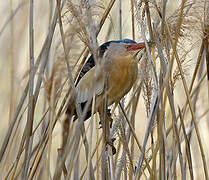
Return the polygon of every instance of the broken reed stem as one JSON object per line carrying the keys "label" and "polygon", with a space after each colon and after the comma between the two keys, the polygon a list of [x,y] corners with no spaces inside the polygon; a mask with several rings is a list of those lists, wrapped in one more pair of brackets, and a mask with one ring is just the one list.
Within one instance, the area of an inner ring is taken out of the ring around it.
{"label": "broken reed stem", "polygon": [[[155,84],[156,89],[158,90],[158,81],[157,74],[156,74],[154,66],[152,57],[151,56],[149,47],[148,47],[146,38],[144,25],[142,20],[138,5],[137,6],[137,1],[135,0],[135,6],[137,13],[137,18],[140,23],[141,27],[142,36],[144,41],[145,41],[147,55],[151,66],[153,77]],[[153,121],[154,118],[153,117],[155,113],[156,110],[155,105],[157,99],[156,96],[153,102],[154,102],[152,112],[150,112],[151,115],[148,122],[149,123],[147,127],[146,134],[144,140],[142,151],[141,155],[140,156],[138,161],[138,165],[135,172],[134,177],[134,179],[136,179],[138,175],[139,169],[141,168],[144,157],[145,150],[149,134],[151,130],[151,125]]]}
{"label": "broken reed stem", "polygon": [[[49,51],[53,35],[56,23],[57,16],[57,12],[55,10],[55,12],[52,23],[49,30],[49,33],[45,41],[42,49],[40,54],[39,54],[38,58],[34,67],[34,75],[40,63],[42,58],[44,57],[41,67],[40,72],[37,83],[36,89],[34,94],[35,94],[34,98],[33,99],[33,105],[35,109],[35,106],[38,96],[40,90],[40,86],[42,81],[42,74],[44,70],[47,63],[48,57],[47,59]],[[17,110],[15,114],[15,116],[11,125],[10,124],[10,129],[9,129],[6,137],[4,141],[6,143],[2,145],[2,150],[6,148],[9,138],[8,136],[10,135],[14,126],[16,120],[18,116],[23,104],[28,91],[29,86],[29,82],[26,87],[20,102],[18,106]],[[3,157],[3,154],[2,155]]]}

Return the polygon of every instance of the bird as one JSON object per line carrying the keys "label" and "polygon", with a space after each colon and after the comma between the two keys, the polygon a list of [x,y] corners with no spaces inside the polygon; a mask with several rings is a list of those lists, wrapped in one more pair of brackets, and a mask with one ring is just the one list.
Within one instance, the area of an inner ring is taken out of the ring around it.
{"label": "bird", "polygon": [[[137,78],[138,70],[138,65],[136,60],[136,56],[139,51],[146,47],[144,42],[137,43],[130,39],[123,39],[121,40],[114,40],[106,42],[99,47],[99,58],[102,62],[96,65],[93,54],[89,58],[82,69],[75,84],[77,93],[76,102],[78,104],[81,106],[81,110],[83,111],[87,102],[88,101],[92,102],[93,96],[95,92],[96,104],[98,107],[104,98],[105,78],[105,73],[108,77],[108,88],[107,92],[108,102],[107,101],[108,107],[114,103],[118,103],[122,97],[124,97],[129,91],[133,85]],[[87,110],[84,120],[87,120],[91,115],[91,106],[89,106],[89,110]],[[153,45],[154,43],[150,40],[147,45]],[[75,109],[74,114],[75,115],[74,120],[78,117]]]}
{"label": "bird", "polygon": [[[130,39],[123,39],[121,40],[114,40],[106,42],[98,48],[98,62],[96,65],[94,58],[93,53],[89,58],[82,69],[75,84],[77,94],[75,102],[81,107],[81,111],[82,113],[88,104],[87,110],[85,113],[84,120],[87,120],[92,115],[91,105],[95,94],[95,110],[93,113],[99,112],[100,116],[104,115],[104,108],[103,103],[106,96],[107,98],[107,106],[117,103],[128,93],[136,81],[138,73],[138,63],[136,59],[137,53],[141,50],[145,48],[145,43],[143,42],[138,43]],[[111,116],[108,108],[106,112],[106,118],[112,122]],[[78,117],[76,110],[73,111],[75,121]],[[111,142],[107,139],[107,143],[111,145],[114,152],[115,149]],[[67,108],[66,114],[72,113],[71,109]],[[150,41],[148,43],[149,46],[154,44],[154,42]]]}

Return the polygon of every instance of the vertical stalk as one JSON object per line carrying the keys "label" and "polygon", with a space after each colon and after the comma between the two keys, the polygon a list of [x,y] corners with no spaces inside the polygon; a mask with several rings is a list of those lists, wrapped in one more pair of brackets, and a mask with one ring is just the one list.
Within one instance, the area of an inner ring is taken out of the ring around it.
{"label": "vertical stalk", "polygon": [[26,140],[25,153],[25,157],[23,167],[23,178],[26,180],[27,178],[29,166],[30,159],[33,141],[32,131],[34,114],[34,99],[33,95],[34,83],[34,36],[33,17],[33,5],[34,1],[32,0],[30,0],[29,26],[29,46],[30,60],[29,58],[30,63],[30,67],[29,86],[29,96],[28,111],[26,127]]}
{"label": "vertical stalk", "polygon": [[209,37],[208,39],[209,33],[209,5],[208,1],[205,0],[204,7],[204,41],[203,39],[204,43],[206,56],[206,64],[207,76],[208,92],[208,104],[209,102],[209,50],[208,43]]}
{"label": "vertical stalk", "polygon": [[135,24],[134,11],[134,0],[130,0],[131,2],[131,12],[132,26],[132,39],[135,40]]}
{"label": "vertical stalk", "polygon": [[[10,100],[9,117],[9,122],[8,120],[9,124],[11,122],[14,111],[14,45],[13,47],[14,41],[14,23],[13,19],[11,19],[10,26],[10,39],[11,37],[10,42]],[[13,11],[13,0],[10,0],[10,14],[12,17]]]}
{"label": "vertical stalk", "polygon": [[123,1],[119,0],[119,38],[122,39],[122,2]]}

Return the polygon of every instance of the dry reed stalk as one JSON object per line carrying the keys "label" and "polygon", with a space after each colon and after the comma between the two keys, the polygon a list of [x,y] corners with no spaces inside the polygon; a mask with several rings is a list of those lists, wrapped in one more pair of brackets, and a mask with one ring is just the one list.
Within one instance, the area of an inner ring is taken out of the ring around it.
{"label": "dry reed stalk", "polygon": [[[5,151],[5,150],[7,147],[9,140],[10,137],[17,119],[21,110],[26,97],[28,92],[29,87],[29,83],[27,83],[26,87],[24,90],[22,97],[21,97],[15,113],[13,118],[11,122],[8,130],[3,142],[0,153],[0,163],[2,159]],[[56,11],[49,31],[49,32],[45,41],[42,49],[38,57],[34,66],[34,73],[36,73],[42,59],[43,58],[43,65],[46,64],[47,60],[47,55],[49,52],[49,50],[51,43],[55,27],[57,18]],[[35,103],[37,99],[39,90],[40,90],[41,81],[42,79],[41,72],[40,72],[38,80],[38,86],[36,87],[34,101],[34,106],[35,108]],[[45,57],[44,59],[43,57],[44,55]],[[42,69],[44,69],[43,67]]]}
{"label": "dry reed stalk", "polygon": [[[14,105],[15,101],[14,96],[14,86],[15,88],[14,83],[15,78],[14,74],[15,76],[14,61],[14,44],[13,46],[14,42],[14,23],[12,18],[10,24],[11,25],[10,30],[11,37],[10,46],[10,75],[11,76],[10,83],[10,100],[9,117],[9,123],[12,119],[12,118],[14,111]],[[13,11],[13,0],[10,0],[10,14],[12,17]]]}
{"label": "dry reed stalk", "polygon": [[[124,126],[126,127],[120,126],[120,133],[119,138],[122,143],[123,147],[124,154],[128,156],[128,160],[130,169],[129,171],[130,171],[129,173],[133,174],[134,172],[134,164],[132,159],[131,154],[129,150],[128,144],[130,137],[130,133],[129,126],[127,125]],[[121,104],[120,106],[122,107]],[[126,122],[125,120],[124,122]],[[127,165],[127,162],[126,163]]]}
{"label": "dry reed stalk", "polygon": [[14,179],[15,177],[16,172],[17,168],[21,155],[24,150],[23,149],[25,139],[26,139],[25,135],[25,131],[24,131],[21,141],[19,148],[18,154],[16,160],[14,167],[14,168],[13,172],[11,176],[11,179]]}
{"label": "dry reed stalk", "polygon": [[[171,61],[168,72],[168,74],[171,78],[171,72],[174,60],[174,52],[176,51],[176,47],[179,33],[182,21],[183,12],[184,6],[185,1],[182,1],[180,14],[178,20],[177,24],[177,28],[175,36],[175,40],[173,48],[173,52],[172,56]],[[162,137],[161,131],[160,130],[162,129],[163,125],[163,120],[164,114],[163,116],[163,111],[165,108],[167,94],[169,98],[170,97],[172,97],[167,93],[171,94],[168,92],[170,92],[168,82],[167,80],[166,86],[164,97],[163,106],[161,110],[160,119],[160,121],[158,131],[158,136],[159,138],[157,138],[162,142],[163,142],[162,139],[160,140],[160,137]],[[165,178],[165,167],[163,164],[163,173],[164,171],[163,175]],[[161,178],[161,173],[159,173],[159,178]],[[166,79],[168,80],[169,78]],[[160,167],[162,167],[161,165]],[[160,142],[159,143],[160,145]]]}
{"label": "dry reed stalk", "polygon": [[181,168],[181,178],[185,180],[186,178],[186,174],[184,165],[182,152],[181,147],[180,137],[177,124],[177,120],[175,110],[174,104],[174,100],[172,94],[171,95],[171,90],[169,87],[168,91],[168,95],[170,106],[172,113],[173,119],[172,117],[173,121],[172,124],[175,134],[175,145],[177,144],[178,147],[179,161]]}
{"label": "dry reed stalk", "polygon": [[189,142],[186,134],[185,127],[183,120],[183,118],[180,108],[178,108],[179,112],[181,125],[183,130],[184,140],[185,138],[186,150],[187,158],[189,167],[190,177],[192,180],[194,179],[192,162],[191,153]]}
{"label": "dry reed stalk", "polygon": [[207,178],[208,180],[208,175],[206,162],[205,155],[202,144],[202,141],[200,136],[199,127],[198,129],[195,116],[191,103],[191,99],[190,99],[188,87],[187,87],[184,75],[183,76],[183,71],[181,66],[179,58],[176,51],[174,51],[175,53],[176,60],[178,65],[178,69],[179,68],[182,80],[182,81],[184,88],[187,98],[192,117],[192,121],[193,121],[197,137],[201,153],[201,155],[203,163],[204,171],[206,180]]}
{"label": "dry reed stalk", "polygon": [[[131,113],[131,117],[130,122],[133,128],[133,131],[135,131],[135,116],[138,102],[141,90],[140,92],[140,89],[137,93],[136,98],[134,101],[133,99]],[[131,136],[131,145],[130,149],[131,153],[131,158],[134,159],[134,138],[135,137]],[[134,171],[132,174],[132,170],[130,173],[129,171],[129,179],[132,179],[133,177]]]}
{"label": "dry reed stalk", "polygon": [[208,92],[208,101],[209,99],[209,49],[208,45],[209,39],[208,37],[209,33],[208,28],[209,30],[209,3],[206,1],[205,0],[204,7],[204,18],[203,27],[204,25],[203,30],[204,38],[203,38],[205,50],[206,55],[205,59],[206,57],[206,64],[207,76]]}
{"label": "dry reed stalk", "polygon": [[35,75],[34,68],[34,21],[34,12],[33,14],[34,9],[33,4],[34,4],[33,0],[31,0],[30,3],[30,7],[29,26],[29,44],[30,60],[29,58],[30,66],[29,85],[29,90],[28,95],[29,93],[28,107],[27,122],[25,128],[26,136],[25,155],[23,166],[22,177],[25,180],[27,179],[29,166],[32,148],[33,142],[33,138],[32,133],[34,117],[35,106],[34,101],[34,93],[33,95],[34,87],[34,79]]}
{"label": "dry reed stalk", "polygon": [[[120,103],[119,106],[122,112],[129,127],[131,132],[132,132],[133,136],[135,139],[139,149],[140,149],[141,153],[143,153],[143,150],[140,144],[135,132],[129,120],[128,119],[128,118],[122,106],[121,105]],[[151,173],[151,169],[149,165],[149,164],[145,158],[145,162],[148,168],[150,175]]]}
{"label": "dry reed stalk", "polygon": [[[201,79],[198,84],[194,89],[192,93],[191,94],[191,99],[192,97],[195,93],[197,89],[198,87],[199,89],[200,84],[204,81],[202,80],[206,77],[206,73]],[[156,150],[155,150],[154,154],[155,156],[158,150],[158,143],[156,146]],[[170,126],[167,131],[167,136],[169,132],[172,132],[170,131],[172,128],[172,126]],[[185,103],[184,107],[187,105]],[[205,114],[207,111],[204,113]],[[185,108],[183,108],[183,109],[184,109]]]}
{"label": "dry reed stalk", "polygon": [[[132,27],[132,39],[135,40],[135,26],[134,11],[134,0],[130,0],[131,6],[131,17],[132,25],[131,23]],[[135,150],[134,145],[135,145],[134,142],[134,138],[135,137],[131,136],[131,145],[130,150],[131,148],[130,152],[131,150],[131,157],[134,158],[134,148]],[[135,119],[132,114],[131,123],[133,128],[134,131],[135,129]],[[135,173],[129,172],[129,179],[132,179],[133,178],[133,174]],[[138,94],[139,96],[140,95],[140,90]],[[138,95],[137,99],[139,99],[139,97]],[[135,113],[131,113],[133,114]],[[134,107],[133,108],[134,110]]]}
{"label": "dry reed stalk", "polygon": [[134,0],[130,0],[131,4],[131,13],[132,27],[132,39],[135,40],[135,25],[134,12]]}
{"label": "dry reed stalk", "polygon": [[[204,153],[201,147],[202,146],[200,140],[202,139],[198,138],[199,144],[200,142],[200,147],[203,160],[204,170],[206,178],[207,176],[206,166],[204,158]],[[178,57],[176,57],[176,58],[178,62],[178,66],[180,69],[180,65]],[[195,72],[198,67],[197,65],[196,68],[194,72],[194,74],[195,76],[192,77],[194,77],[197,76],[195,74]],[[199,55],[197,63],[198,65],[198,61],[199,62],[201,57]],[[192,82],[190,87],[192,87],[192,84],[194,80],[194,78],[193,78]],[[187,101],[189,99],[187,94]],[[181,71],[181,75],[183,78],[182,74],[183,74]],[[184,87],[186,87],[185,84],[184,82]],[[197,130],[198,132],[198,127]],[[197,135],[198,137],[198,134]]]}
{"label": "dry reed stalk", "polygon": [[[146,36],[145,35],[145,30],[144,26],[140,13],[139,9],[137,5],[137,3],[135,0],[135,7],[137,11],[137,16],[139,23],[140,21],[142,35],[146,45],[147,55],[148,55],[149,63],[151,64],[151,68],[155,84],[155,86],[158,90],[158,82],[157,77],[154,66],[150,52],[150,50],[147,44]],[[137,167],[134,175],[134,179],[138,178],[137,177],[138,172],[142,165],[142,164],[144,157],[145,149],[148,138],[149,132],[150,134],[151,127],[152,121],[153,123],[152,117],[153,113],[150,117],[152,118],[149,121],[149,123],[146,133],[143,146],[141,155],[138,162],[138,166]],[[150,19],[147,21],[151,22],[149,20],[151,19],[147,18]],[[148,9],[147,7],[147,11],[148,13]],[[155,102],[155,101],[156,100],[152,101]],[[151,28],[150,31],[151,33]],[[149,18],[149,15],[148,16]]]}
{"label": "dry reed stalk", "polygon": [[[94,32],[93,34],[92,32],[91,36],[94,36],[94,37],[92,37],[90,38],[94,40],[95,39]],[[94,45],[90,47],[95,47],[95,46],[94,42],[96,41],[93,41],[92,45]],[[90,16],[92,15],[88,15],[88,18],[92,17]],[[92,29],[90,26],[90,34]],[[90,11],[87,11],[87,14],[89,12],[90,14]],[[94,51],[95,48],[91,49]],[[92,21],[90,20],[90,22],[94,22]],[[72,8],[72,3],[71,6]],[[85,154],[87,155],[88,153]],[[83,132],[82,134],[84,134]],[[87,149],[86,153],[87,151],[88,151]],[[88,6],[88,5],[87,4],[87,6]],[[88,7],[88,9],[89,9],[89,8]],[[92,177],[92,174],[91,175]]]}
{"label": "dry reed stalk", "polygon": [[0,30],[0,37],[2,35],[6,28],[9,24],[9,22],[10,24],[12,20],[21,8],[25,5],[27,1],[25,0],[20,3],[18,5],[12,12],[5,22],[1,29]]}
{"label": "dry reed stalk", "polygon": [[[147,19],[148,29],[149,33],[150,41],[154,41],[154,37],[152,27],[150,12],[149,5],[148,1],[146,0],[145,3],[145,8]],[[154,180],[156,177],[155,173],[156,171],[155,172],[156,167],[155,167],[156,165],[156,161],[154,160],[152,164],[152,174],[151,176]],[[153,59],[153,63],[155,71],[156,73],[156,59],[154,53],[154,47],[151,47],[151,51]],[[151,143],[152,155],[154,151],[154,142],[153,129],[151,132]]]}
{"label": "dry reed stalk", "polygon": [[5,152],[11,136],[13,129],[17,119],[22,107],[26,97],[28,89],[29,86],[27,85],[20,100],[15,112],[14,117],[11,122],[8,129],[7,133],[2,144],[1,150],[0,153],[0,162],[1,162]]}
{"label": "dry reed stalk", "polygon": [[[99,148],[100,139],[102,140],[102,137],[99,139],[99,125],[98,116],[96,116],[96,147],[97,147],[95,151],[93,152],[96,152],[96,162],[100,161],[99,160],[99,149],[98,146]],[[99,179],[99,174],[100,170],[99,172],[99,166],[96,166],[96,179]]]}
{"label": "dry reed stalk", "polygon": [[[183,5],[186,1],[182,1],[181,8],[175,16],[176,25],[170,24],[171,18],[166,16],[166,0],[162,0],[162,9],[158,8],[156,2],[144,1],[139,2],[139,6],[135,5],[136,10],[138,17],[134,13],[134,1],[131,0],[132,37],[135,39],[137,28],[135,20],[139,20],[142,28],[142,38],[146,41],[145,33],[149,34],[150,38],[156,42],[157,52],[153,46],[151,52],[147,50],[148,57],[148,61],[154,63],[149,65],[152,69],[152,74],[148,68],[142,76],[139,83],[135,85],[129,100],[124,107],[115,105],[112,110],[114,122],[112,129],[104,134],[107,136],[119,136],[116,155],[112,156],[109,146],[106,154],[105,149],[101,150],[101,142],[102,136],[99,135],[97,116],[93,118],[93,113],[87,128],[85,129],[83,122],[83,115],[79,113],[80,109],[77,107],[79,116],[79,120],[78,124],[67,122],[65,129],[66,134],[63,133],[63,138],[65,142],[61,150],[57,153],[57,166],[54,173],[48,167],[53,166],[53,161],[49,155],[55,152],[52,145],[53,133],[56,126],[70,103],[65,102],[74,97],[74,81],[78,75],[89,53],[86,47],[90,47],[91,51],[95,52],[97,47],[96,42],[97,36],[109,14],[115,2],[122,3],[122,1],[111,1],[106,8],[102,18],[98,23],[98,28],[93,28],[98,20],[91,17],[91,13],[94,14],[94,4],[89,3],[89,8],[86,12],[88,15],[88,23],[84,23],[85,32],[81,38],[86,40],[86,44],[81,53],[72,67],[70,65],[71,53],[73,53],[72,46],[67,47],[67,38],[72,37],[64,32],[60,6],[60,1],[57,0],[57,8],[61,41],[63,49],[63,61],[67,66],[63,69],[68,71],[68,76],[65,80],[60,77],[60,84],[57,86],[56,72],[61,71],[55,62],[49,79],[50,83],[49,86],[44,83],[46,92],[48,93],[49,107],[46,106],[38,123],[29,134],[35,137],[40,126],[44,124],[44,119],[49,113],[48,121],[45,126],[42,136],[39,141],[30,148],[25,144],[27,136],[25,131],[21,135],[22,140],[18,146],[18,151],[15,161],[11,164],[7,164],[11,149],[15,145],[14,138],[21,122],[23,113],[23,104],[27,95],[31,93],[31,85],[29,81],[23,94],[9,128],[0,152],[1,167],[10,166],[4,177],[13,179],[21,177],[21,167],[23,164],[23,152],[28,148],[31,152],[29,157],[30,161],[30,166],[23,166],[29,169],[27,177],[33,179],[44,177],[48,179],[52,172],[53,179],[62,179],[62,171],[65,179],[84,179],[85,176],[91,179],[99,179],[107,177],[113,179],[132,179],[147,178],[156,179],[158,176],[163,178],[178,177],[179,174],[184,180],[188,175],[192,180],[197,171],[193,162],[196,158],[191,155],[190,148],[192,141],[188,138],[195,129],[197,136],[203,162],[204,172],[207,167],[204,159],[207,151],[200,146],[204,145],[200,142],[203,132],[198,134],[198,129],[201,130],[197,126],[208,112],[208,108],[198,116],[195,114],[199,112],[199,106],[191,107],[191,102],[197,102],[198,89],[202,89],[204,80],[207,75],[206,73],[199,77],[197,84],[194,86],[195,81],[201,60],[204,56],[205,41],[203,41],[196,59],[196,63],[189,86],[185,82],[185,72],[182,60],[185,52],[182,48],[182,40],[185,35],[183,32],[185,25],[190,26],[187,18],[187,14],[196,2]],[[135,119],[136,111],[140,96],[141,89],[146,84],[148,91],[152,85],[145,81],[149,76],[151,83],[154,79],[156,89],[154,89],[155,93],[151,92],[143,95],[150,101],[145,102],[147,107],[147,127],[142,148],[139,139],[137,136],[137,119]],[[43,73],[47,71],[48,61],[48,52],[51,43],[49,38],[45,44],[34,66],[34,74],[39,69],[38,79],[34,97],[34,108],[39,109],[37,98],[43,96],[39,95],[43,77]],[[173,84],[175,83],[175,70],[174,70],[177,61],[177,75],[182,79],[184,88],[183,90],[186,97],[181,108],[176,111],[179,103],[175,96],[178,91]],[[118,6],[122,13],[119,13],[120,25],[120,38],[126,33],[122,25],[124,13],[123,6]],[[158,12],[161,24],[155,27],[156,21],[149,16],[153,9]],[[85,163],[83,168],[81,157],[83,147],[85,150]],[[137,161],[134,156],[135,152],[139,148],[141,154]],[[109,25],[108,34],[104,39],[108,39],[112,29]],[[69,91],[65,93],[66,82],[69,82]],[[192,121],[189,119],[188,112],[192,113],[193,117]],[[94,132],[96,132],[96,144],[94,147]],[[104,168],[105,175],[100,174],[101,168]],[[72,34],[77,36],[78,32],[72,30]],[[37,175],[46,170],[48,174]],[[96,128],[93,122],[97,120],[96,131],[92,130]],[[102,163],[102,153],[105,152],[103,159],[106,163]],[[148,148],[149,133],[151,142]],[[64,161],[69,162],[69,158],[71,162],[67,166]],[[173,137],[171,141],[169,139],[173,132]],[[185,153],[181,150],[185,145]],[[166,119],[170,124],[165,125]],[[155,121],[158,122],[156,131]],[[82,22],[85,19],[79,16]],[[147,57],[143,56],[142,59],[146,60]],[[94,108],[94,103],[92,103],[92,111]],[[174,149],[169,149],[171,144]],[[77,41],[73,37],[72,42]],[[189,111],[186,111],[189,104]],[[204,176],[207,178],[207,171]],[[53,33],[51,28],[49,33]],[[45,152],[49,152],[47,157]],[[190,120],[192,123],[189,127]],[[31,101],[29,101],[28,108]],[[121,123],[118,121],[122,119]]]}
{"label": "dry reed stalk", "polygon": [[[114,2],[115,1],[111,1],[110,5],[106,11],[105,14],[104,18],[101,20],[99,29],[97,29],[99,30],[95,33],[98,34],[104,22],[104,21],[106,18],[109,12],[109,11],[111,8]],[[96,36],[95,37],[93,32],[92,34],[89,35],[94,36],[90,38],[94,40]],[[95,43],[94,45],[95,40],[93,43],[93,46],[90,47],[95,47]],[[90,26],[91,30],[90,28],[90,34],[92,29]],[[93,48],[93,52],[94,50],[96,48]],[[92,16],[88,16],[89,18]],[[94,22],[92,21],[90,20],[90,22]]]}
{"label": "dry reed stalk", "polygon": [[[65,41],[65,37],[62,23],[61,16],[61,4],[59,0],[57,0],[57,10],[58,14],[59,26],[61,37],[63,47],[64,51],[64,59],[67,67],[68,75],[68,76],[70,80],[70,85],[72,90],[75,95],[75,87],[71,69],[68,60],[68,54],[66,48]],[[67,121],[66,124],[67,128],[64,128],[63,142],[60,153],[60,157],[56,167],[55,173],[53,179],[60,179],[61,175],[61,170],[64,165],[65,161],[63,160],[64,158],[63,154],[64,150],[64,148],[66,148],[67,139],[68,137],[68,133],[70,124],[70,121]],[[52,129],[51,127],[50,129]],[[51,131],[52,133],[52,130]]]}
{"label": "dry reed stalk", "polygon": [[122,2],[123,1],[119,0],[119,39],[122,39]]}
{"label": "dry reed stalk", "polygon": [[9,143],[8,147],[6,151],[6,154],[5,154],[2,162],[1,165],[0,169],[3,171],[6,167],[7,161],[9,160],[9,156],[12,150],[14,145],[14,141],[18,134],[18,128],[20,127],[21,121],[23,117],[24,112],[25,114],[26,108],[27,107],[25,107],[18,120],[17,125],[13,128],[15,128],[11,135],[11,139]]}
{"label": "dry reed stalk", "polygon": [[88,170],[89,175],[88,176],[90,179],[91,175],[91,170],[90,166],[91,168],[91,163],[90,163],[92,159],[92,155],[91,157],[92,152],[92,148],[93,144],[92,146],[93,140],[93,131],[94,127],[92,126],[94,126],[93,121],[95,120],[94,118],[95,106],[96,106],[95,102],[96,104],[95,98],[96,98],[94,93],[93,98],[91,113],[91,117],[90,128],[90,142],[89,142],[90,144],[88,156],[88,165],[87,167],[89,171]]}
{"label": "dry reed stalk", "polygon": [[[38,146],[38,150],[36,151],[36,155],[34,155],[38,157],[34,158],[35,163],[33,163],[34,165],[30,167],[32,168],[31,169],[30,178],[33,178],[34,174],[35,176],[36,170],[40,164],[39,163],[43,155],[43,153],[47,144],[49,137],[48,130],[49,132],[49,123],[48,123],[44,133],[43,132],[42,138],[41,138]],[[68,91],[65,96],[60,106],[60,108],[58,108],[58,111],[55,118],[53,123],[53,127],[52,128],[54,128],[54,125],[55,127],[57,121],[61,115],[62,112],[67,101],[67,99],[70,93],[70,91]]]}

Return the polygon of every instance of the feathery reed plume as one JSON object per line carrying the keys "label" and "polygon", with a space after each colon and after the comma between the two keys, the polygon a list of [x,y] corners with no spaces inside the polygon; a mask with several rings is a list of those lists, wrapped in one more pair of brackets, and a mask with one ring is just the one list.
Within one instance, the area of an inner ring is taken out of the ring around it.
{"label": "feathery reed plume", "polygon": [[[208,154],[207,138],[209,129],[208,116],[208,100],[205,95],[209,88],[206,84],[206,77],[208,80],[208,12],[209,4],[207,0],[184,0],[180,1],[154,0],[132,0],[128,1],[116,0],[106,1],[98,0],[94,1],[90,0],[56,0],[56,4],[52,1],[37,1],[35,7],[32,0],[29,7],[25,0],[18,4],[16,0],[2,1],[0,9],[3,24],[0,28],[0,47],[1,51],[0,82],[2,86],[0,90],[1,103],[0,108],[3,121],[0,122],[1,131],[0,148],[0,179],[90,179],[94,180],[105,179],[175,179],[208,179]],[[123,98],[124,100],[107,107],[112,109],[106,112],[108,96],[105,96],[103,114],[99,118],[98,113],[94,113],[96,99],[96,95],[91,102],[87,102],[92,111],[89,119],[84,123],[83,114],[75,101],[77,91],[75,87],[79,75],[88,57],[92,53],[99,71],[103,71],[100,66],[100,57],[98,51],[98,45],[110,40],[115,40],[119,38],[133,39],[137,42],[146,41],[153,41],[154,45],[143,50],[137,54],[139,71],[137,80],[129,94]],[[108,117],[113,122],[111,127],[109,121],[102,121],[102,130],[100,122]],[[78,121],[72,121],[75,110],[77,114]],[[108,145],[104,144],[106,137],[110,140]],[[7,61],[12,54],[14,61]],[[111,152],[116,149],[115,155]],[[10,6],[10,10],[5,9]],[[11,101],[8,101],[10,95]],[[10,40],[11,44],[7,45]]]}

